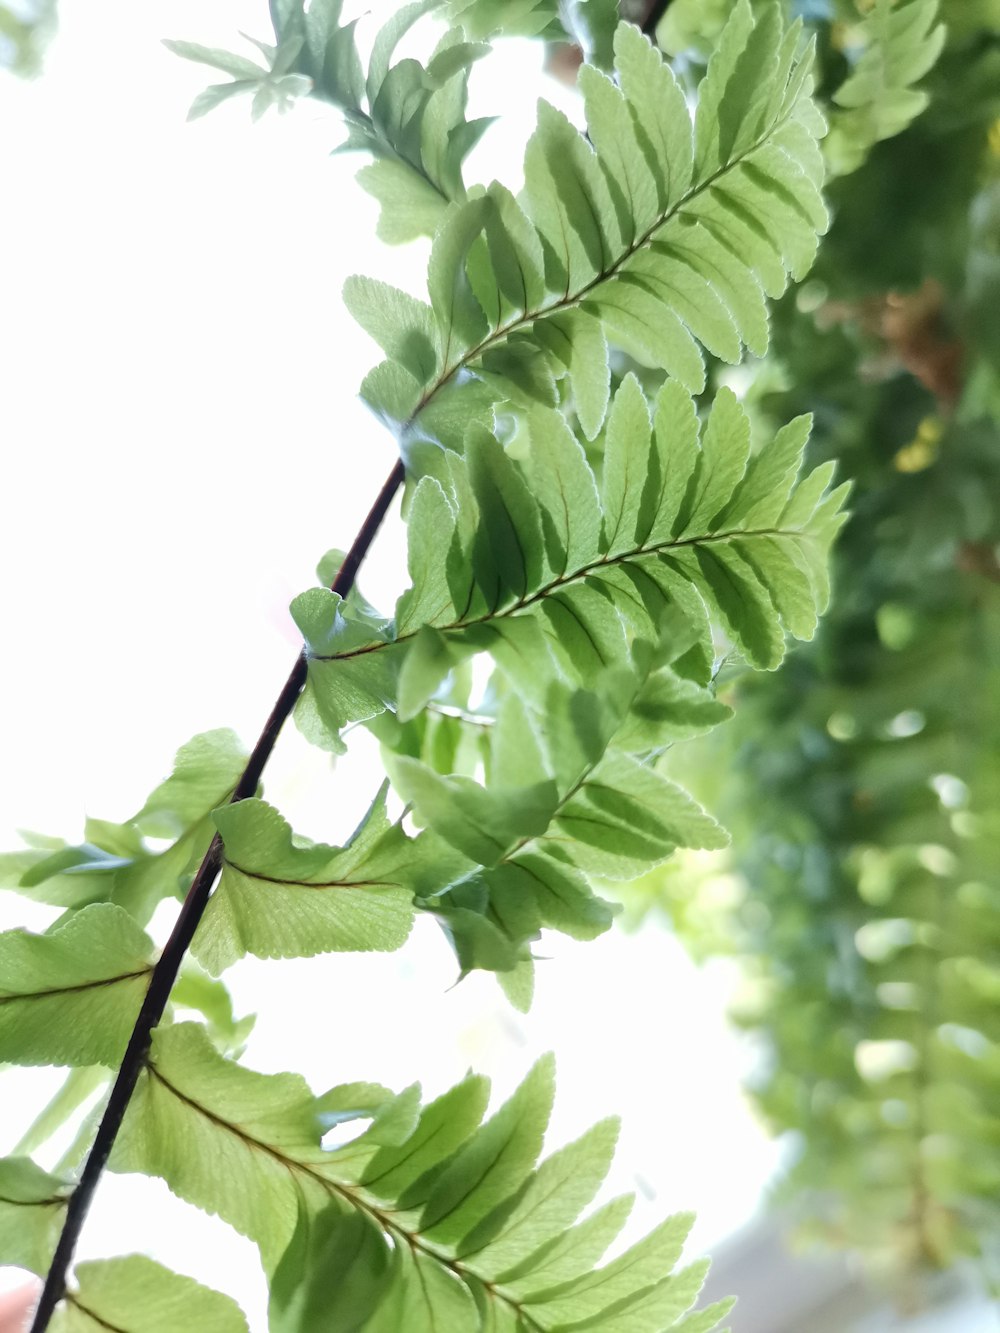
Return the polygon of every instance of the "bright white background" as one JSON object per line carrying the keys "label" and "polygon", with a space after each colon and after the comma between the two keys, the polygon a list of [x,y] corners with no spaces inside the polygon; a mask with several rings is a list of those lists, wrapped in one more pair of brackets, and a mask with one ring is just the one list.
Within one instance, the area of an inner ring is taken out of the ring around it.
{"label": "bright white background", "polygon": [[[14,847],[19,826],[78,838],[84,813],[125,819],[169,768],[174,749],[195,731],[228,724],[252,741],[296,653],[296,636],[286,608],[327,546],[346,546],[393,460],[393,442],[354,398],[359,381],[379,354],[339,307],[343,277],[361,270],[419,291],[424,250],[388,251],[374,239],[375,205],[353,184],[353,161],[328,155],[341,136],[336,118],[313,102],[253,127],[241,101],[188,126],[186,108],[213,72],[177,60],[158,43],[164,35],[234,47],[238,28],[268,38],[265,0],[107,0],[99,6],[65,5],[43,77],[35,83],[0,82],[0,179],[4,192],[0,281],[3,661],[0,846]],[[508,1093],[540,1051],[557,1051],[560,1087],[551,1146],[613,1112],[625,1121],[611,1190],[638,1189],[634,1233],[680,1207],[700,1213],[691,1253],[712,1245],[750,1215],[776,1158],[738,1089],[747,1056],[725,1026],[726,976],[719,970],[700,975],[655,923],[633,938],[616,931],[587,946],[551,940],[531,1014],[515,1015],[488,977],[450,989],[456,969],[435,928],[423,921],[401,954],[242,964],[229,975],[238,1010],[260,1014],[245,1060],[259,1070],[300,1069],[316,1088],[366,1078],[400,1087],[418,1078],[432,1096],[474,1065]],[[81,1245],[82,1258],[141,1250],[240,1299],[256,1332],[266,1327],[264,1286],[251,1244],[173,1198],[161,1182],[110,1176],[101,1188]],[[363,745],[350,772],[307,747],[290,727],[268,775],[268,795],[309,835],[335,841],[348,833],[377,785],[374,747]],[[537,49],[512,43],[477,73],[477,112],[503,112],[508,122],[488,134],[477,162],[514,185],[536,95],[568,97],[542,79]],[[8,1151],[59,1079],[47,1069],[0,1077],[0,1151]],[[366,596],[389,608],[405,576],[401,531],[394,519],[362,573]],[[45,926],[52,912],[0,893],[0,926]]]}

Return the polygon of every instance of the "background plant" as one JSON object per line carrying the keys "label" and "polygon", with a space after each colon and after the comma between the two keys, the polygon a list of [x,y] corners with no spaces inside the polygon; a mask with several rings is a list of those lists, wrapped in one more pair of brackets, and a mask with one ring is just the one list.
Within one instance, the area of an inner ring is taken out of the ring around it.
{"label": "background plant", "polygon": [[[662,902],[699,953],[732,950],[745,959],[747,986],[740,1012],[765,1049],[755,1094],[774,1127],[795,1133],[796,1164],[781,1193],[814,1235],[856,1248],[896,1273],[952,1265],[974,1252],[992,1280],[997,1253],[996,1160],[992,1123],[996,1072],[995,969],[998,602],[996,240],[999,13],[995,5],[810,5],[832,130],[824,145],[834,174],[828,193],[834,220],[809,285],[776,307],[772,350],[751,391],[752,411],[776,420],[807,405],[816,413],[812,458],[837,457],[856,483],[854,514],[836,554],[838,599],[817,638],[779,675],[733,682],[737,721],[703,751],[700,793],[728,815],[742,888],[725,907],[681,867],[650,877],[633,892],[634,911]],[[729,4],[711,10],[675,4],[659,33],[695,70]],[[727,793],[717,775],[738,772]]]}
{"label": "background plant", "polygon": [[31,0],[26,4],[0,4],[0,65],[21,74],[37,72],[45,46],[56,25],[56,0]]}

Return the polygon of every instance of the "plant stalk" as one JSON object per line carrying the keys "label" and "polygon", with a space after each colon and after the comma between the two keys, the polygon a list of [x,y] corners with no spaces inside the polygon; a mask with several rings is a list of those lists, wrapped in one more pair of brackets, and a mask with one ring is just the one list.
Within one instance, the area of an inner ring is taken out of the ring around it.
{"label": "plant stalk", "polygon": [[[149,1052],[153,1032],[162,1017],[181,964],[205,910],[222,865],[222,840],[215,835],[196,873],[169,938],[154,969],[107,1104],[79,1180],[68,1201],[64,1224],[30,1327],[30,1333],[44,1333],[65,1291],[68,1272],[85,1218]],[[230,800],[237,802],[254,795],[282,728],[306,683],[308,662],[303,649],[275,703]],[[344,598],[351,591],[359,569],[405,477],[403,462],[398,460],[385,481],[330,588]]]}
{"label": "plant stalk", "polygon": [[642,31],[652,38],[655,37],[656,30],[670,3],[670,0],[653,0],[649,5],[641,25]]}

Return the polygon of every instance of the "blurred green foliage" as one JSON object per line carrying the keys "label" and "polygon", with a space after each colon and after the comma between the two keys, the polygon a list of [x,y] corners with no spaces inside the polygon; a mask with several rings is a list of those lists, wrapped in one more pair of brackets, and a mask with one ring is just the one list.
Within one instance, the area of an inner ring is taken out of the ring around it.
{"label": "blurred green foliage", "polygon": [[24,75],[38,73],[45,48],[56,26],[56,0],[0,0],[0,68]]}
{"label": "blurred green foliage", "polygon": [[[811,462],[839,459],[839,475],[854,478],[853,516],[835,553],[835,601],[814,643],[798,649],[779,674],[753,677],[726,666],[736,719],[712,737],[685,746],[683,775],[733,830],[733,850],[720,857],[693,856],[630,886],[625,912],[634,920],[655,906],[666,911],[698,957],[728,951],[743,960],[745,980],[738,1017],[759,1039],[763,1058],[753,1092],[770,1125],[793,1136],[795,1164],[780,1190],[809,1230],[894,1269],[949,1265],[970,1252],[1000,1275],[1000,880],[1000,4],[995,0],[944,0],[947,41],[932,70],[913,85],[924,95],[908,128],[868,144],[854,167],[843,159],[843,135],[827,141],[835,173],[827,191],[835,221],[808,283],[775,309],[772,355],[759,366],[746,397],[762,428],[806,410],[816,415]],[[837,95],[865,55],[854,44],[878,7],[841,0],[788,0],[815,34],[822,57],[822,89],[837,127]],[[730,3],[674,2],[659,37],[680,62],[697,70]]]}

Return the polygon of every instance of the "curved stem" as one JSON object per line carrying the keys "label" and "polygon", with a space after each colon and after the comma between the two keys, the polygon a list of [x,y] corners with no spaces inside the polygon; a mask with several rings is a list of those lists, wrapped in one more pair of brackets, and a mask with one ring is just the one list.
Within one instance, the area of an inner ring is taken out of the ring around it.
{"label": "curved stem", "polygon": [[[153,1031],[160,1022],[183,959],[203,915],[221,867],[222,840],[215,835],[192,882],[170,936],[156,965],[90,1152],[78,1183],[69,1199],[64,1224],[31,1325],[30,1333],[44,1333],[65,1290],[68,1270],[97,1185],[105,1167],[150,1048]],[[301,652],[273,707],[231,798],[234,803],[254,795],[280,732],[307,680],[307,659]],[[359,569],[405,477],[403,462],[397,461],[382,487],[330,589],[345,598],[353,586]]]}

